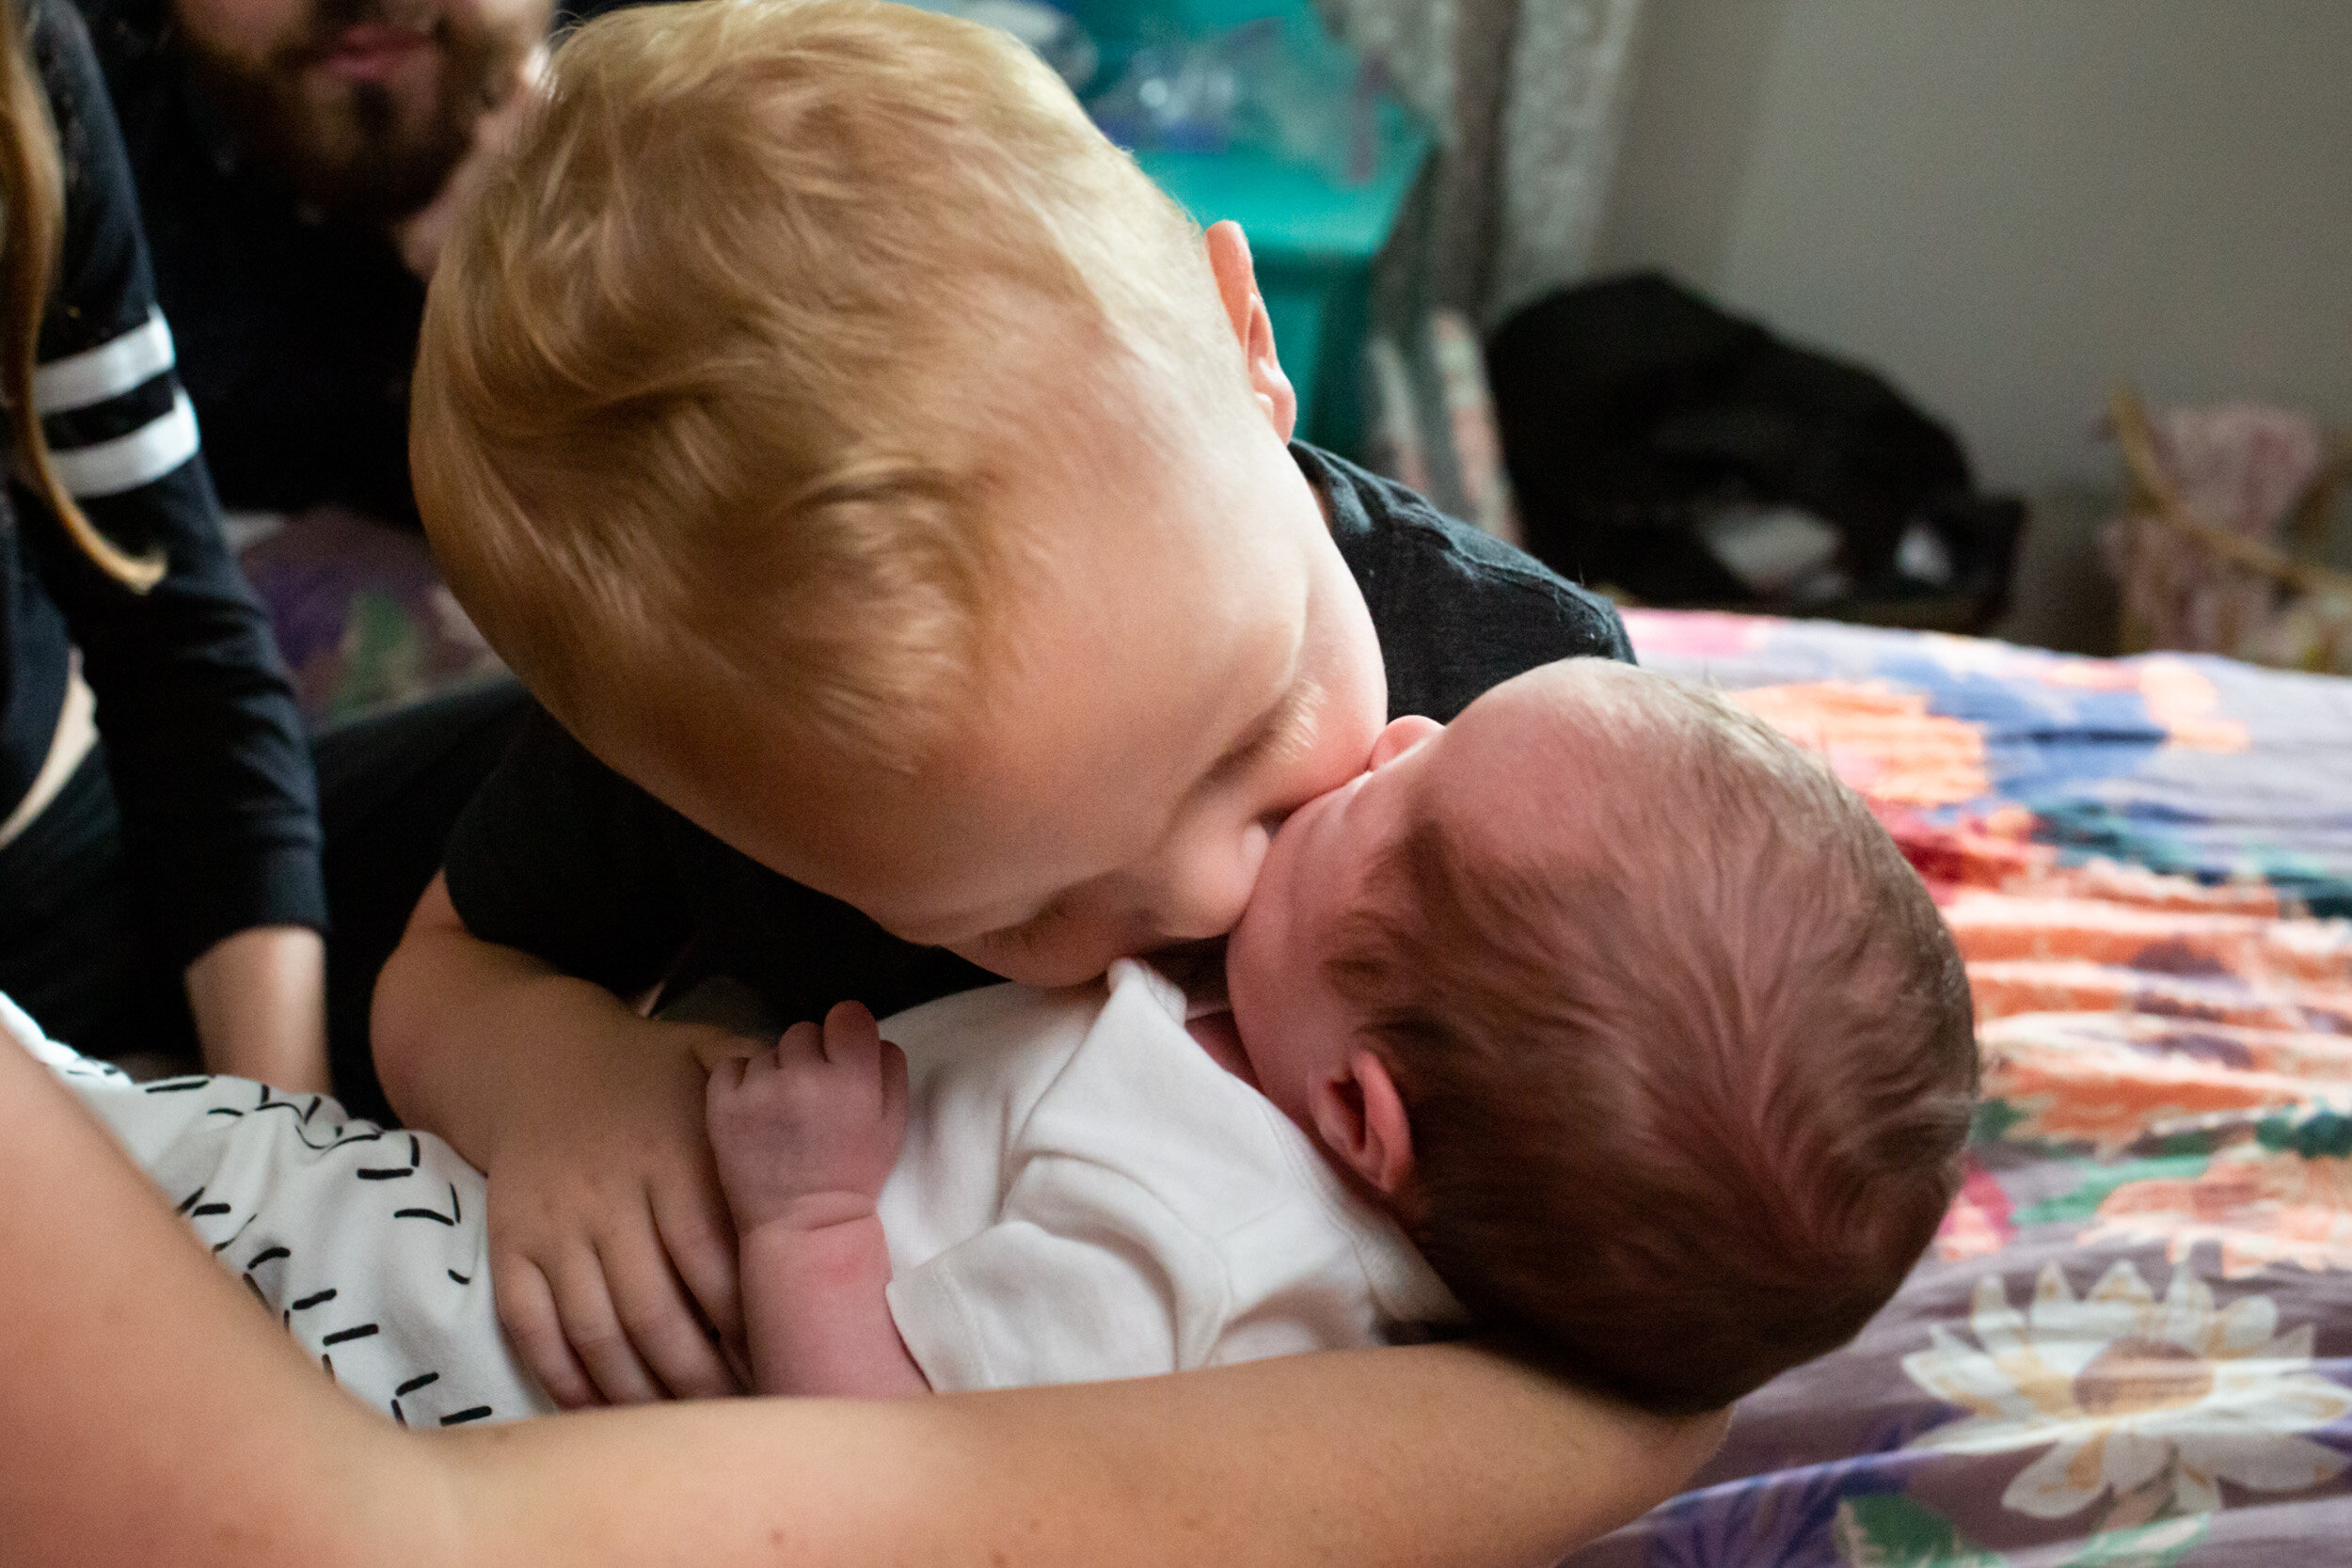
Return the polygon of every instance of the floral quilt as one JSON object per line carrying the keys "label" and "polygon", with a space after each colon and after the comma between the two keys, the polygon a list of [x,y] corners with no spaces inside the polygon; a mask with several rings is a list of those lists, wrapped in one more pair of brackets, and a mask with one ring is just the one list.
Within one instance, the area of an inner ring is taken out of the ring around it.
{"label": "floral quilt", "polygon": [[1689,1492],[1573,1560],[1579,1567],[2152,1568],[2352,1562],[2352,682],[2172,655],[2097,661],[1963,639],[1727,616],[1632,612],[1626,619],[1645,665],[1716,684],[1824,756],[1870,800],[1936,894],[1970,967],[1985,1079],[1965,1185],[1928,1256],[1887,1307],[1849,1347],[1788,1373],[1740,1403],[1724,1448]]}

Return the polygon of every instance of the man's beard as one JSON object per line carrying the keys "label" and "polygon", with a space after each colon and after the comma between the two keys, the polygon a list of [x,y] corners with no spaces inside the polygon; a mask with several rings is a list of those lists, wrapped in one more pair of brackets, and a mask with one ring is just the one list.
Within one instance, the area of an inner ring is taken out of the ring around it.
{"label": "man's beard", "polygon": [[434,24],[432,47],[440,56],[431,103],[423,116],[403,123],[403,103],[386,84],[358,80],[321,93],[312,64],[345,28],[365,24],[400,24],[408,7],[400,0],[320,0],[307,25],[278,42],[260,60],[215,52],[184,28],[181,31],[200,82],[256,163],[290,184],[302,201],[335,217],[388,225],[428,205],[469,150],[480,118],[515,87],[517,63],[536,40],[508,37],[442,16]]}

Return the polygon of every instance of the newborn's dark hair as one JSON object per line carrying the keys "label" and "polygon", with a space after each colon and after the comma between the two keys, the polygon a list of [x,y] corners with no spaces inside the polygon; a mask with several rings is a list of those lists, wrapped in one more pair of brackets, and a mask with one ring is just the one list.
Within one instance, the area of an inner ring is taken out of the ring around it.
{"label": "newborn's dark hair", "polygon": [[1344,993],[1365,999],[1370,1038],[1396,1082],[1409,1117],[1416,1163],[1399,1209],[1415,1242],[1483,1327],[1539,1364],[1657,1413],[1711,1410],[1851,1338],[1893,1292],[1931,1239],[1954,1192],[1978,1073],[1963,961],[1924,887],[1858,797],[1759,721],[1715,694],[1627,667],[1592,663],[1549,734],[1530,734],[1512,824],[1558,822],[1561,832],[1497,832],[1473,811],[1425,799],[1330,964]]}

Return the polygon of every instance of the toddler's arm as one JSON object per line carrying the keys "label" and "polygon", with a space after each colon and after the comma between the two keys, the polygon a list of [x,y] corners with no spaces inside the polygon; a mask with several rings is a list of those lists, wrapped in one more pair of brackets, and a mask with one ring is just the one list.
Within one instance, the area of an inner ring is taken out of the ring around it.
{"label": "toddler's arm", "polygon": [[372,1031],[386,1094],[406,1122],[437,1132],[490,1178],[487,1220],[501,1323],[549,1393],[564,1405],[727,1395],[739,1385],[703,1328],[705,1320],[731,1340],[740,1337],[734,1239],[704,1131],[704,1059],[728,1048],[723,1030],[645,1020],[603,987],[563,974],[528,954],[473,937],[436,878],[378,984]]}
{"label": "toddler's arm", "polygon": [[908,1089],[906,1061],[896,1046],[882,1040],[869,1011],[847,1002],[832,1009],[823,1025],[798,1023],[769,1051],[717,1062],[708,1081],[708,1127],[714,1153],[741,1243],[741,1276],[750,1355],[760,1394],[881,1397],[929,1392],[929,1386],[898,1333],[884,1295],[892,1272],[876,1200],[904,1141]]}

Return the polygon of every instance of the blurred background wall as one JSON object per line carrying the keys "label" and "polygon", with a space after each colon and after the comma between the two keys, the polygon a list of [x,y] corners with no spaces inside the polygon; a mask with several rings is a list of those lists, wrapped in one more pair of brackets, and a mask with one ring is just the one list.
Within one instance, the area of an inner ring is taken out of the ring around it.
{"label": "blurred background wall", "polygon": [[2334,0],[1647,0],[1617,165],[1593,260],[1597,272],[1655,265],[1799,340],[1877,365],[1924,406],[1954,423],[1990,486],[2026,490],[2037,503],[2018,577],[2020,634],[2070,642],[2065,621],[2106,591],[2089,562],[2089,529],[2104,510],[2116,463],[2090,429],[2110,381],[2127,377],[2162,404],[2254,398],[2312,407],[2339,424],[2352,417],[2352,6]]}

